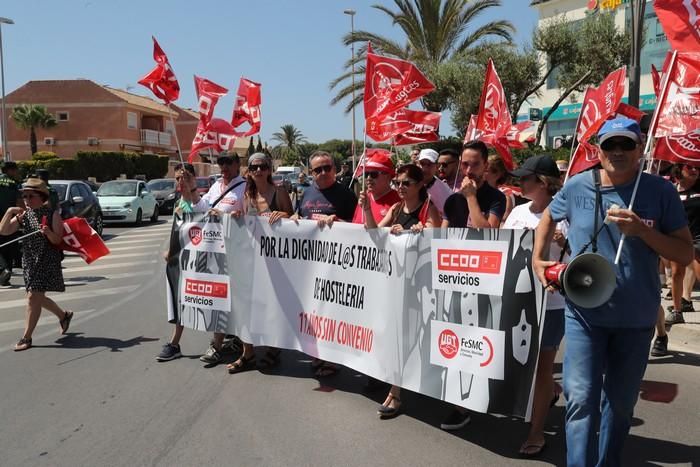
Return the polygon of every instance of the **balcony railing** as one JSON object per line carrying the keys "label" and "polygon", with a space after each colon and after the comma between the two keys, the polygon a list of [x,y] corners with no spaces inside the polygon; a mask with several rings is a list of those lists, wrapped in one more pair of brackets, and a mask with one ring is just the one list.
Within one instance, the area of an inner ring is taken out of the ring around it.
{"label": "balcony railing", "polygon": [[153,130],[143,129],[141,131],[141,141],[143,145],[148,146],[168,147],[171,146],[171,139],[172,137],[170,133],[157,131]]}

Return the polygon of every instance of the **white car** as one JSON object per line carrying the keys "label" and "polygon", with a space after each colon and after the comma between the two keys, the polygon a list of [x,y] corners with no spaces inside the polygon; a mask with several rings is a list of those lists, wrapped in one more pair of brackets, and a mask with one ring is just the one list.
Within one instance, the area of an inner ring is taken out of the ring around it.
{"label": "white car", "polygon": [[156,199],[148,190],[144,181],[136,180],[114,180],[102,184],[97,192],[97,196],[103,213],[104,223],[134,223],[138,225],[147,217],[152,222],[158,221],[158,207]]}

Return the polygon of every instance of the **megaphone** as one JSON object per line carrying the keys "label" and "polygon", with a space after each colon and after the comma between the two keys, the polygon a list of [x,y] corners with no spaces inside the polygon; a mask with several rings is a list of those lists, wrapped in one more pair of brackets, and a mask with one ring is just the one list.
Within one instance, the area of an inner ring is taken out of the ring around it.
{"label": "megaphone", "polygon": [[561,290],[571,302],[582,308],[596,308],[607,302],[611,297],[616,287],[616,274],[610,262],[602,256],[596,253],[585,253],[575,257],[570,263],[558,263],[545,269],[545,277],[553,285]]}

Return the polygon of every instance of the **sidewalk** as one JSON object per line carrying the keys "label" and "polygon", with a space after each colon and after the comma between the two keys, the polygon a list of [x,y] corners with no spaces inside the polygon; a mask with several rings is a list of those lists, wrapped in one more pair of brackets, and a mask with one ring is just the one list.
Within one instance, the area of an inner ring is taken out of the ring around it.
{"label": "sidewalk", "polygon": [[[700,292],[695,290],[691,298],[696,312],[689,312],[683,313],[685,324],[676,324],[668,328],[669,342],[669,347],[674,350],[687,351],[695,353],[700,353]],[[662,295],[662,305],[665,313],[668,306],[672,305],[672,301],[664,299]],[[665,295],[668,289],[663,288],[663,294]]]}

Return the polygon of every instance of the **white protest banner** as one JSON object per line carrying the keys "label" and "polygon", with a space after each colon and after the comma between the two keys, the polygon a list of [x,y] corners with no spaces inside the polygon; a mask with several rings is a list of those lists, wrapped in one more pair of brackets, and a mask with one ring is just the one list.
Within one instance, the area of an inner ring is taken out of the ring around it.
{"label": "white protest banner", "polygon": [[[182,314],[168,313],[171,320],[192,328],[236,334],[246,342],[302,351],[311,356],[338,363],[389,383],[478,411],[528,416],[538,353],[545,295],[531,268],[533,233],[519,230],[429,229],[420,234],[389,235],[388,229],[366,229],[359,225],[335,223],[332,228],[319,229],[314,221],[282,221],[271,226],[265,217],[223,218],[220,224],[216,218],[199,215],[175,222],[171,251],[180,261],[169,261],[168,281],[183,291],[182,282],[206,275],[207,281],[220,283],[228,276],[231,310],[210,310],[202,306],[184,305],[185,293],[172,299]],[[216,232],[215,222],[224,234],[225,254],[194,250],[189,232],[193,223]],[[439,274],[478,276],[472,284],[440,283]]]}

